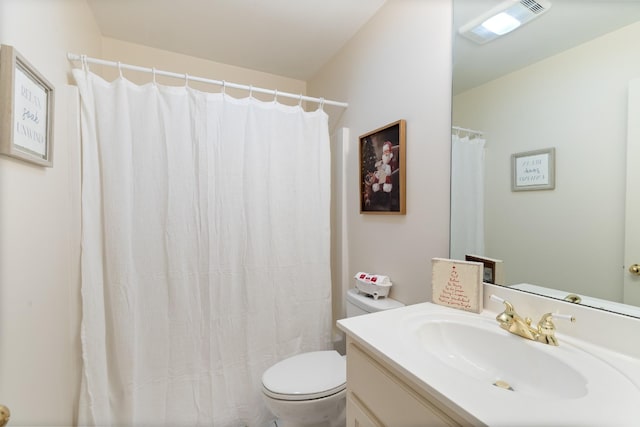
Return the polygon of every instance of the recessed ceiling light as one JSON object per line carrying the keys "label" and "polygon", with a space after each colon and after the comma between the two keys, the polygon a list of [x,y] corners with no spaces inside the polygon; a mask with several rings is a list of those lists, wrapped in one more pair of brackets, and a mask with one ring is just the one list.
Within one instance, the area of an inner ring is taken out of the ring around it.
{"label": "recessed ceiling light", "polygon": [[549,0],[507,0],[459,28],[459,33],[477,43],[482,44],[492,40],[513,30],[545,13],[552,6]]}
{"label": "recessed ceiling light", "polygon": [[490,18],[481,24],[485,29],[498,35],[503,35],[515,29],[521,25],[521,22],[512,16],[505,12],[502,12]]}

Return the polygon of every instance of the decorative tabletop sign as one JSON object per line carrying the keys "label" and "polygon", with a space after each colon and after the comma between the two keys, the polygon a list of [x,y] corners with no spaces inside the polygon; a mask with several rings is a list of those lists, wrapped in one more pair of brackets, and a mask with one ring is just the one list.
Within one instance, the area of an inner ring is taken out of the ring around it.
{"label": "decorative tabletop sign", "polygon": [[47,167],[52,167],[53,139],[53,122],[54,88],[52,84],[31,65],[12,46],[0,45],[0,153]]}
{"label": "decorative tabletop sign", "polygon": [[471,312],[480,313],[483,307],[483,263],[437,258],[432,258],[432,302],[437,304]]}

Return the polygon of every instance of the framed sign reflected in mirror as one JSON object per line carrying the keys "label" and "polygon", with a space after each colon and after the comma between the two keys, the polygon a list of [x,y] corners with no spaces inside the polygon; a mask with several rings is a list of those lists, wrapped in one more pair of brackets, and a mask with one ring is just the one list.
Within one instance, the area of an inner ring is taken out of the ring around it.
{"label": "framed sign reflected in mirror", "polygon": [[364,214],[406,214],[406,192],[405,188],[406,172],[406,120],[399,120],[359,137],[360,181],[360,212]]}
{"label": "framed sign reflected in mirror", "polygon": [[505,285],[503,260],[500,260],[471,254],[467,254],[465,257],[465,261],[475,262],[479,262],[483,264],[483,282],[492,284]]}
{"label": "framed sign reflected in mirror", "polygon": [[54,86],[40,73],[12,46],[0,45],[0,153],[46,167],[52,167],[53,139],[53,122]]}
{"label": "framed sign reflected in mirror", "polygon": [[543,190],[550,190],[555,188],[555,147],[538,150],[512,154],[512,191]]}

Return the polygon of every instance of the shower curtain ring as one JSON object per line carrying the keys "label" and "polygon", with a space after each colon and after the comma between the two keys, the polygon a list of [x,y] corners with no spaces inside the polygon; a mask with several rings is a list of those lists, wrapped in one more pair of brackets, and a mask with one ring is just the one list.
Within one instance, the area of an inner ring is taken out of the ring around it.
{"label": "shower curtain ring", "polygon": [[226,95],[226,81],[224,80],[222,80],[222,89],[221,93],[224,95]]}
{"label": "shower curtain ring", "polygon": [[156,69],[154,66],[152,69],[152,80],[153,84],[157,84],[156,79]]}
{"label": "shower curtain ring", "polygon": [[297,104],[301,107],[302,107],[303,97],[302,93],[300,93],[299,98],[299,104]]}
{"label": "shower curtain ring", "polygon": [[250,99],[253,98],[253,87],[254,86],[250,85],[249,90],[249,97]]}
{"label": "shower curtain ring", "polygon": [[273,102],[276,103],[277,103],[278,94],[278,90],[276,88],[274,91],[274,98]]}
{"label": "shower curtain ring", "polygon": [[122,66],[120,61],[118,61],[117,66],[118,64],[118,69],[120,78],[123,78]]}
{"label": "shower curtain ring", "polygon": [[319,109],[323,110],[324,106],[325,100],[322,96],[320,99]]}
{"label": "shower curtain ring", "polygon": [[185,87],[189,87],[189,77],[188,73],[185,73]]}

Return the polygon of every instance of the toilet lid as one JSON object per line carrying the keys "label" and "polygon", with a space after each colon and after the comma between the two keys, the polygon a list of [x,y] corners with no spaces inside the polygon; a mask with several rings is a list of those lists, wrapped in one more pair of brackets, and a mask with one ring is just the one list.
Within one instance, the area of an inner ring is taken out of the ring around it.
{"label": "toilet lid", "polygon": [[277,363],[265,371],[262,378],[265,394],[275,398],[285,400],[304,400],[321,398],[338,392],[345,388],[346,382],[346,362],[345,357],[333,351],[321,351],[304,353],[288,358]]}

